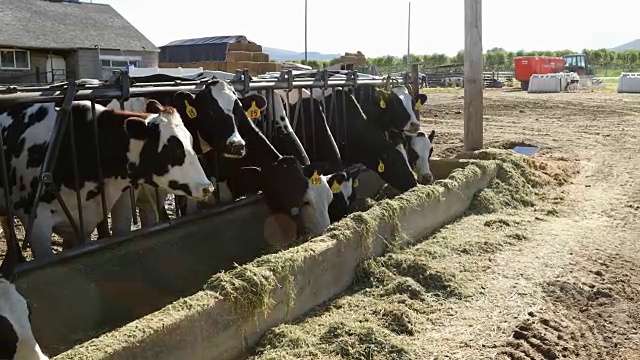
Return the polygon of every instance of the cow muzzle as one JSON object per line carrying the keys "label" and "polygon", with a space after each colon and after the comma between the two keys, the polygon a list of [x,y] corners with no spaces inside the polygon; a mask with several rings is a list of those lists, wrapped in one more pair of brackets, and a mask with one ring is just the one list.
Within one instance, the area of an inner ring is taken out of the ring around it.
{"label": "cow muzzle", "polygon": [[433,173],[427,173],[425,174],[420,174],[418,177],[418,183],[422,185],[429,185],[433,183],[434,182],[434,178],[432,174]]}
{"label": "cow muzzle", "polygon": [[213,193],[215,188],[213,184],[210,182],[207,184],[202,185],[196,187],[196,192],[195,190],[192,197],[196,200],[200,201],[201,200],[205,200],[210,197]]}
{"label": "cow muzzle", "polygon": [[246,149],[245,142],[241,139],[235,139],[227,142],[225,151],[224,156],[228,158],[240,158],[245,155]]}
{"label": "cow muzzle", "polygon": [[415,121],[410,121],[405,128],[404,133],[408,135],[413,135],[417,134],[420,130],[420,126],[419,122]]}

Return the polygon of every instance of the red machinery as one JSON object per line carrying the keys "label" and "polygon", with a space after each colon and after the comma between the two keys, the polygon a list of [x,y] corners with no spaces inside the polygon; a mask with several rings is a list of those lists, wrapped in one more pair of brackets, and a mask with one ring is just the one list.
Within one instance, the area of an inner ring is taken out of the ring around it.
{"label": "red machinery", "polygon": [[519,81],[523,90],[527,90],[529,85],[529,80],[533,74],[545,74],[563,72],[565,62],[564,58],[558,57],[534,56],[526,56],[524,57],[518,57],[514,58],[514,65],[515,79]]}

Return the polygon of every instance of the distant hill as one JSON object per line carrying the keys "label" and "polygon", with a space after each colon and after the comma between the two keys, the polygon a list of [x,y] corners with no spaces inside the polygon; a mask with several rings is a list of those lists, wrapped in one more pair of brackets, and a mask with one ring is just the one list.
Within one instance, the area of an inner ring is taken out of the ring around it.
{"label": "distant hill", "polygon": [[632,41],[618,46],[610,49],[610,50],[615,51],[626,51],[631,50],[640,51],[640,39],[637,39]]}
{"label": "distant hill", "polygon": [[[270,60],[282,61],[304,60],[304,52],[296,52],[287,50],[263,47],[263,52],[268,54],[270,56]],[[335,58],[340,57],[340,54],[325,54],[317,52],[308,52],[308,60],[326,61],[331,60]]]}

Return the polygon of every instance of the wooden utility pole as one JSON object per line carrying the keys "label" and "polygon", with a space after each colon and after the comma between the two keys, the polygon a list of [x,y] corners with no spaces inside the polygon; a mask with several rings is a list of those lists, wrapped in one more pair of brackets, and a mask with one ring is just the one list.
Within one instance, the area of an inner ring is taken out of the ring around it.
{"label": "wooden utility pole", "polygon": [[305,50],[304,55],[305,63],[303,64],[307,65],[308,63],[308,11],[308,2],[309,1],[305,0],[304,9],[305,16],[304,17],[305,28],[304,33],[305,40],[304,41],[304,46]]}
{"label": "wooden utility pole", "polygon": [[408,27],[407,32],[408,30],[407,37],[407,57],[406,64],[409,71],[410,71],[410,67],[411,61],[410,55],[411,35],[411,3],[409,0],[408,7],[408,24],[407,22]]}
{"label": "wooden utility pole", "polygon": [[465,0],[465,41],[464,64],[464,147],[466,151],[473,151],[483,148],[483,58],[482,35],[482,0]]}

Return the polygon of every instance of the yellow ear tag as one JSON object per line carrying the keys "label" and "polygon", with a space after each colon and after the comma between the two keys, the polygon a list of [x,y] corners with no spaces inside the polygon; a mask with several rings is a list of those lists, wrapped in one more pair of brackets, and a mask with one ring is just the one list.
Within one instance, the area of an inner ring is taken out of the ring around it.
{"label": "yellow ear tag", "polygon": [[355,188],[359,186],[359,180],[357,179],[356,178],[353,182],[353,187]]}
{"label": "yellow ear tag", "polygon": [[312,176],[309,181],[312,186],[317,186],[321,184],[321,179],[317,171],[317,169]]}
{"label": "yellow ear tag", "polygon": [[419,110],[421,110],[423,105],[422,104],[420,101],[416,101],[415,110],[421,111]]}
{"label": "yellow ear tag", "polygon": [[382,99],[380,99],[380,108],[385,109],[386,107],[386,102]]}
{"label": "yellow ear tag", "polygon": [[192,119],[196,118],[197,116],[197,112],[195,108],[189,104],[188,100],[184,100],[185,103],[187,116]]}
{"label": "yellow ear tag", "polygon": [[260,117],[260,109],[256,106],[256,102],[254,101],[252,101],[252,105],[251,106],[247,111],[248,117],[251,119],[256,119]]}
{"label": "yellow ear tag", "polygon": [[338,181],[334,181],[331,187],[332,192],[335,193],[339,193],[341,191],[341,187],[340,186],[337,182]]}
{"label": "yellow ear tag", "polygon": [[378,169],[377,169],[379,173],[383,173],[385,171],[385,167],[382,161],[380,159],[379,162]]}

